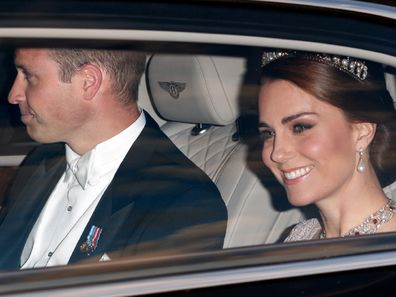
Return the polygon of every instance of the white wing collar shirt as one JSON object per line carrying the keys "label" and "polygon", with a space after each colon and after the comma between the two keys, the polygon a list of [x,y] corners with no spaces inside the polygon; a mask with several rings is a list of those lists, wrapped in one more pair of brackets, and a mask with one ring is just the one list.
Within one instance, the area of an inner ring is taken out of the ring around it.
{"label": "white wing collar shirt", "polygon": [[144,128],[146,121],[143,111],[141,112],[139,118],[130,126],[115,136],[99,144],[93,149],[82,156],[76,153],[66,144],[66,154],[67,168],[51,194],[39,216],[25,244],[21,257],[21,269],[61,265],[67,264],[76,245],[102,196],[129,150]]}

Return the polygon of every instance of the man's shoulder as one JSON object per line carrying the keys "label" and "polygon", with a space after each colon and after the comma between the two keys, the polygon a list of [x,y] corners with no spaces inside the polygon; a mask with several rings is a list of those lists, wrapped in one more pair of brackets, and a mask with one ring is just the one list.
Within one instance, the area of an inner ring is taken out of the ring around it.
{"label": "man's shoulder", "polygon": [[139,137],[131,149],[132,154],[141,154],[138,156],[130,156],[136,159],[136,157],[143,158],[147,156],[150,156],[146,165],[153,165],[171,168],[183,168],[188,167],[192,169],[196,169],[198,173],[201,171],[188,157],[183,154],[180,150],[161,129],[155,121],[146,113],[146,125]]}
{"label": "man's shoulder", "polygon": [[212,183],[208,175],[197,165],[193,162],[170,140],[167,135],[158,128],[156,135],[157,139],[155,141],[156,145],[154,146],[153,151],[152,157],[150,160],[150,164],[157,167],[162,166],[167,173],[171,178],[176,176],[182,179],[188,177],[197,181],[203,181],[211,184]]}
{"label": "man's shoulder", "polygon": [[[172,184],[173,188],[184,189],[199,189],[204,193],[211,193],[216,196],[220,196],[219,192],[216,186],[207,174],[198,166],[187,157],[169,138],[160,128],[153,120],[149,118],[146,126],[139,137],[142,138],[135,143],[139,148],[135,148],[129,156],[129,158],[147,158],[147,162],[145,162],[141,169],[146,180]],[[141,152],[143,155],[137,156],[133,153]]]}

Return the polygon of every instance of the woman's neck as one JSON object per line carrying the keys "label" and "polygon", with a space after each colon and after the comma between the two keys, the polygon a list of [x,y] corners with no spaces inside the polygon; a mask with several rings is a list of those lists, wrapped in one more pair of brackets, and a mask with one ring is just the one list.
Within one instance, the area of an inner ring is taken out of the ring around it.
{"label": "woman's neck", "polygon": [[342,236],[349,232],[351,229],[360,224],[369,216],[377,211],[385,205],[388,200],[385,195],[372,168],[367,168],[369,171],[357,176],[355,180],[348,184],[345,188],[340,190],[336,195],[323,199],[316,204],[320,211],[325,232],[326,232],[326,237],[337,237]]}

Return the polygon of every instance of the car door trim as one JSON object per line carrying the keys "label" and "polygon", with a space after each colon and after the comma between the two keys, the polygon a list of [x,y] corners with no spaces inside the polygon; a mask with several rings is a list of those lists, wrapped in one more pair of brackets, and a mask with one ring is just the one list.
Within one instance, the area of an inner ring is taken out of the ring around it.
{"label": "car door trim", "polygon": [[92,40],[100,39],[103,40],[115,40],[179,42],[208,43],[212,44],[235,45],[286,48],[301,50],[312,50],[313,48],[318,52],[324,52],[336,54],[353,56],[357,58],[367,59],[392,66],[396,67],[396,58],[391,55],[358,48],[349,47],[332,44],[298,40],[236,35],[224,34],[202,33],[171,31],[141,30],[101,29],[49,28],[0,28],[0,38],[11,38],[15,39],[20,38],[27,39],[25,38],[42,39],[46,38],[53,39],[69,39]]}

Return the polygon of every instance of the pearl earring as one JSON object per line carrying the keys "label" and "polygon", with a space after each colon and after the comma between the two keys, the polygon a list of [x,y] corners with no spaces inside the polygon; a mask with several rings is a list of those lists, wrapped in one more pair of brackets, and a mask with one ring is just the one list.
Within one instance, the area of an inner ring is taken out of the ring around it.
{"label": "pearl earring", "polygon": [[359,149],[359,160],[357,166],[357,171],[361,173],[364,172],[365,168],[365,166],[363,158],[363,149],[361,149],[363,148]]}

